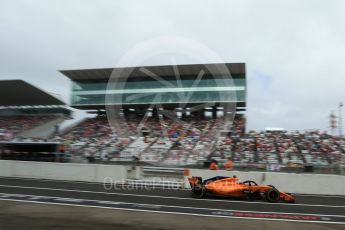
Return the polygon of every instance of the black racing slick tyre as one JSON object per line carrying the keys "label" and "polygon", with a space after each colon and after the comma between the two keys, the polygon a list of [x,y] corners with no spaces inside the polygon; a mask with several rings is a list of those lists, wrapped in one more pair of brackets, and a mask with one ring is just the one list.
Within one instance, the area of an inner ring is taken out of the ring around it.
{"label": "black racing slick tyre", "polygon": [[269,202],[275,203],[279,201],[280,197],[280,194],[278,190],[274,188],[270,188],[272,189],[267,190],[265,194],[266,200]]}
{"label": "black racing slick tyre", "polygon": [[201,198],[205,197],[205,188],[203,186],[199,185],[195,186],[192,189],[192,197],[197,199],[201,199]]}

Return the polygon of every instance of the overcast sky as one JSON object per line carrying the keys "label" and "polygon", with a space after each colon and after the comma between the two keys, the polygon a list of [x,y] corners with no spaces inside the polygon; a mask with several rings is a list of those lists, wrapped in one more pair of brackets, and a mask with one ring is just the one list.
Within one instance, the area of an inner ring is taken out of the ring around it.
{"label": "overcast sky", "polygon": [[[84,0],[0,0],[0,79],[23,79],[51,93],[57,94],[68,104],[70,93],[70,81],[57,70],[70,69],[113,67],[131,49],[141,42],[161,36],[178,36],[197,41],[211,49],[226,62],[245,62],[247,66],[248,102],[248,121],[249,129],[263,129],[267,127],[282,127],[288,129],[328,129],[328,117],[331,110],[337,111],[337,106],[340,101],[345,101],[345,77],[343,69],[345,65],[345,1],[341,0],[259,0],[222,1],[218,0],[155,0],[92,0],[88,1]],[[153,65],[170,64],[168,60],[153,59],[147,63]],[[181,64],[188,63],[188,59],[177,58],[176,63]],[[204,57],[203,63],[213,62],[212,57]]]}

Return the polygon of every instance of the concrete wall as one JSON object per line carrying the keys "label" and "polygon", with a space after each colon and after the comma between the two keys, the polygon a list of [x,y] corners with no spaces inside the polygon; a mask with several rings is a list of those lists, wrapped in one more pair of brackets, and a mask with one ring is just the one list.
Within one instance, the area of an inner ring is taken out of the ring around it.
{"label": "concrete wall", "polygon": [[210,178],[214,176],[231,176],[235,175],[242,181],[249,180],[253,180],[258,183],[267,184],[273,185],[282,191],[294,193],[307,194],[337,195],[345,195],[345,176],[337,175],[315,174],[307,174],[287,173],[265,172],[251,172],[231,171],[219,170],[217,171],[209,170],[191,169],[190,172],[191,176],[200,176],[204,179]]}
{"label": "concrete wall", "polygon": [[0,176],[8,177],[12,176],[12,172],[14,171],[13,169],[14,163],[13,165],[12,161],[1,161],[0,159]]}
{"label": "concrete wall", "polygon": [[[20,177],[45,179],[66,180],[94,182],[103,182],[104,178],[108,178],[107,182],[122,182],[129,177],[127,166],[113,165],[85,164],[74,164],[54,163],[36,162],[14,161],[0,160],[0,176],[7,177]],[[282,191],[294,193],[309,194],[338,195],[345,195],[345,176],[333,175],[311,174],[278,173],[272,172],[251,172],[229,171],[220,170],[216,171],[197,169],[190,169],[190,176],[200,176],[206,179],[215,176],[231,176],[236,175],[241,181],[248,180],[253,180],[261,184],[272,184]],[[180,178],[183,178],[182,173]]]}
{"label": "concrete wall", "polygon": [[127,170],[126,166],[112,165],[84,164],[69,164],[57,163],[37,162],[15,161],[0,160],[0,176],[9,177],[16,177],[37,178],[44,179],[67,180],[76,181],[99,182],[103,182],[104,178],[109,177],[114,181],[123,181],[127,176]]}

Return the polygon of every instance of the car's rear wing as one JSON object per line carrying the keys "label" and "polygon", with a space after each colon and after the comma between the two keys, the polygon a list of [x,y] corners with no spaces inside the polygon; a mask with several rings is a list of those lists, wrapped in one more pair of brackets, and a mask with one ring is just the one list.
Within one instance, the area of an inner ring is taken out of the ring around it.
{"label": "car's rear wing", "polygon": [[202,185],[203,181],[201,177],[192,177],[188,178],[189,183],[192,188],[198,185]]}

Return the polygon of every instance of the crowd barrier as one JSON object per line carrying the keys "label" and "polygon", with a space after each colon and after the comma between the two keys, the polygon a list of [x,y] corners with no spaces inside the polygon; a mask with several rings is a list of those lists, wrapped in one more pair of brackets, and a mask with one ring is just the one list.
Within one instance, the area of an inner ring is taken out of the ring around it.
{"label": "crowd barrier", "polygon": [[213,170],[197,169],[183,170],[163,168],[140,167],[136,167],[134,175],[138,176],[130,178],[130,173],[129,166],[115,165],[87,164],[55,163],[0,160],[0,177],[17,177],[45,179],[64,180],[94,182],[104,182],[106,178],[114,182],[122,182],[130,179],[146,181],[153,177],[157,182],[160,177],[162,182],[169,181],[179,183],[184,179],[184,187],[188,187],[186,176],[199,176],[205,179],[215,176],[231,176],[236,175],[241,181],[248,180],[253,180],[261,184],[272,184],[280,190],[293,193],[308,194],[333,195],[345,195],[345,176],[339,175],[317,174],[289,173],[267,172],[256,172],[252,171],[248,172],[238,171]]}
{"label": "crowd barrier", "polygon": [[112,181],[123,181],[127,176],[127,167],[119,165],[111,165],[89,164],[71,164],[43,162],[21,161],[4,160],[0,160],[0,176],[5,177],[12,177],[35,178],[42,179],[65,180],[75,181],[96,182],[104,183],[104,179],[107,178]]}

